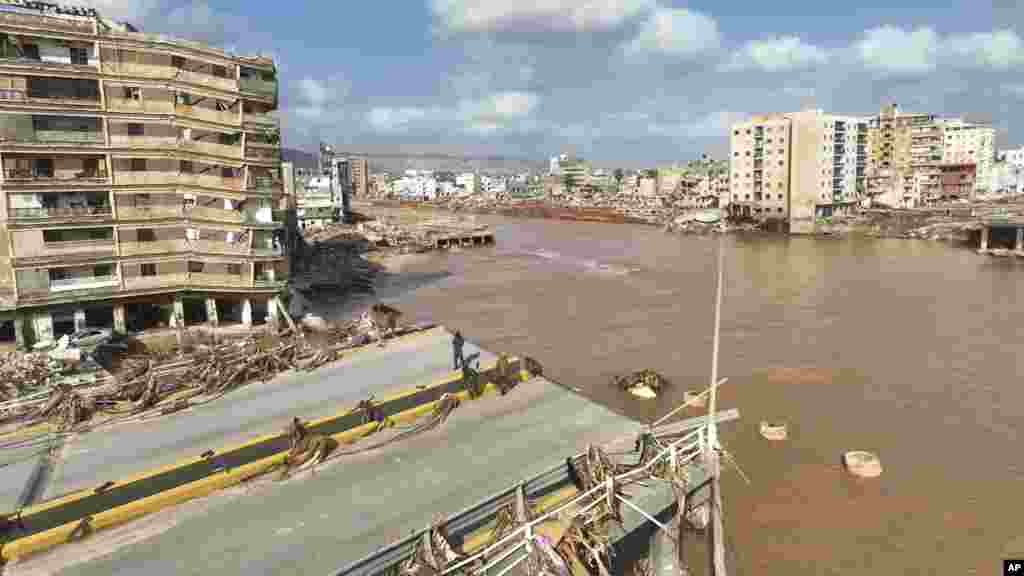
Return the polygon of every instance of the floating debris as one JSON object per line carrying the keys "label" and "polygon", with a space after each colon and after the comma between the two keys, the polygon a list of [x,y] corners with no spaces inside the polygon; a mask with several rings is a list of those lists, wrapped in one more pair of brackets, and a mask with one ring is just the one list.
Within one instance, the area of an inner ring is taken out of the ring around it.
{"label": "floating debris", "polygon": [[882,472],[882,467],[879,459],[875,454],[865,451],[848,451],[842,456],[843,464],[850,473],[856,476],[868,478],[872,478],[880,476]]}
{"label": "floating debris", "polygon": [[787,439],[787,425],[784,423],[770,423],[763,420],[760,424],[760,433],[766,440],[779,441]]}
{"label": "floating debris", "polygon": [[646,399],[652,399],[657,397],[661,392],[663,388],[669,384],[669,381],[663,376],[650,369],[644,369],[625,376],[614,377],[613,381],[614,385],[638,397]]}
{"label": "floating debris", "polygon": [[707,395],[703,393],[690,390],[684,392],[684,403],[688,405],[688,406],[702,408],[706,406],[707,402]]}

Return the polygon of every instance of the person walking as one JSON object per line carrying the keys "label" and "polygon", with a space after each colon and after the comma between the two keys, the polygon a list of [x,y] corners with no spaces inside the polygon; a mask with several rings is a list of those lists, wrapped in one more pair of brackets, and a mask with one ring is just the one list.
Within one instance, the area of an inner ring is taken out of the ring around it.
{"label": "person walking", "polygon": [[453,348],[454,365],[454,369],[457,370],[464,365],[463,350],[465,342],[461,332],[457,330],[455,333],[452,344]]}

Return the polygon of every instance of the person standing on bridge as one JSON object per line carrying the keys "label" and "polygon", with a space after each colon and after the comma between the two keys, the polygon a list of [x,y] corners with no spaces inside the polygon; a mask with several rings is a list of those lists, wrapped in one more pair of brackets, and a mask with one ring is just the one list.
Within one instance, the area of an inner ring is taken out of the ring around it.
{"label": "person standing on bridge", "polygon": [[463,348],[465,343],[464,339],[460,331],[456,330],[452,343],[453,349],[454,365],[454,369],[457,370],[464,366]]}

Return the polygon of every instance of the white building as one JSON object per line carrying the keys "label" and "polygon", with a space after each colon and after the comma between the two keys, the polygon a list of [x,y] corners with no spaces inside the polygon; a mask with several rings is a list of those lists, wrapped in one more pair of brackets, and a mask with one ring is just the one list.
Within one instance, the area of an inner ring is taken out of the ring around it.
{"label": "white building", "polygon": [[943,156],[942,160],[943,164],[974,164],[976,168],[975,179],[975,190],[984,190],[991,182],[992,176],[991,172],[995,156],[994,142],[995,138],[995,130],[992,126],[968,123],[958,119],[949,119],[942,122],[944,137]]}
{"label": "white building", "polygon": [[473,194],[477,193],[479,189],[478,182],[478,176],[474,173],[468,172],[460,174],[456,177],[456,184],[464,190],[468,194]]}
{"label": "white building", "polygon": [[338,205],[335,200],[329,176],[316,176],[306,178],[301,188],[296,195],[296,215],[302,229],[322,227],[333,221]]}
{"label": "white building", "polygon": [[998,152],[998,158],[1000,162],[1004,162],[1011,165],[1024,167],[1024,146],[1018,149],[1002,150]]}

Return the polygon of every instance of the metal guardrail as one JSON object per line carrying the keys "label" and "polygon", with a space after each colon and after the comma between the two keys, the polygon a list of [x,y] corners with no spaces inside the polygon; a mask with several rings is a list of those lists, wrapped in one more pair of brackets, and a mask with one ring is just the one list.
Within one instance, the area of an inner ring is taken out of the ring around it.
{"label": "metal guardrail", "polygon": [[[453,543],[461,542],[466,536],[489,523],[502,508],[515,501],[515,493],[521,485],[527,499],[535,499],[574,483],[569,463],[585,456],[582,452],[520,483],[509,487],[478,502],[447,518],[443,524],[449,541]],[[414,533],[334,572],[332,576],[379,576],[412,556],[418,541],[428,532],[429,527]],[[668,432],[677,433],[697,428],[697,430],[672,443],[648,462],[647,467],[673,453],[681,457],[686,450],[693,448],[694,438],[698,438],[697,445],[703,442],[703,427],[708,423],[708,417],[704,416],[685,420],[665,427]],[[717,413],[715,421],[719,423],[739,418],[739,410],[732,409]],[[556,509],[545,513],[543,517],[549,517],[567,504],[563,503]],[[620,476],[637,475],[636,469]],[[569,502],[579,499],[583,495],[578,495]],[[679,466],[688,461],[680,460]]]}

